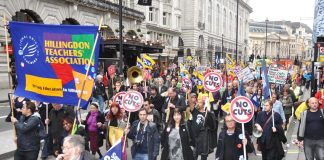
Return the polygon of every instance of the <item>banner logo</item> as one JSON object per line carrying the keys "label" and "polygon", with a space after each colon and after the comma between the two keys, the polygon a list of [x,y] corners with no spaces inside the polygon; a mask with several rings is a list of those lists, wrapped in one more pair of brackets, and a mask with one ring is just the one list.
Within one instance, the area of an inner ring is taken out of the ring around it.
{"label": "banner logo", "polygon": [[[33,37],[29,35],[24,35],[20,40],[19,45],[19,49],[18,54],[23,57],[24,61],[28,64],[33,64],[37,62],[39,55],[39,46],[37,42],[34,37]],[[24,67],[24,65],[22,62],[22,67]]]}

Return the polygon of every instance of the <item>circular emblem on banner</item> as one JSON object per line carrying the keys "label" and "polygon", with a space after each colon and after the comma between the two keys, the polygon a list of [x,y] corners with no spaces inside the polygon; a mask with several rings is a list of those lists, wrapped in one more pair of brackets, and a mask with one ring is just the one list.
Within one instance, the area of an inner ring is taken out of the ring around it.
{"label": "circular emblem on banner", "polygon": [[136,91],[128,91],[123,97],[122,101],[123,107],[126,110],[130,112],[134,112],[140,109],[142,106],[144,102],[142,94]]}
{"label": "circular emblem on banner", "polygon": [[235,98],[231,101],[230,109],[230,113],[232,117],[236,122],[241,123],[245,123],[249,122],[252,118],[254,114],[254,107],[252,102],[247,98],[243,96],[239,96]]}
{"label": "circular emblem on banner", "polygon": [[191,89],[192,87],[192,83],[190,79],[185,77],[183,77],[182,80],[182,90],[186,92],[188,87],[189,88]]}
{"label": "circular emblem on banner", "polygon": [[35,38],[29,35],[24,35],[26,36],[21,37],[19,44],[18,56],[22,56],[22,57],[27,64],[34,64],[38,59],[40,50],[39,45]]}
{"label": "circular emblem on banner", "polygon": [[123,108],[123,105],[122,100],[124,96],[126,93],[127,92],[120,92],[118,93],[114,96],[113,101],[114,102],[118,103],[121,108]]}
{"label": "circular emblem on banner", "polygon": [[214,72],[209,72],[211,73],[207,73],[204,77],[204,81],[203,83],[204,89],[210,92],[214,92],[219,91],[222,86],[223,82],[222,77],[218,74]]}

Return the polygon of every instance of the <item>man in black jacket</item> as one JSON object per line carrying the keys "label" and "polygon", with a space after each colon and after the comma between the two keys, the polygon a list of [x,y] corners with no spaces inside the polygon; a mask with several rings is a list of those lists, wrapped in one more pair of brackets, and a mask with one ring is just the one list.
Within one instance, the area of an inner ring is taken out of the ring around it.
{"label": "man in black jacket", "polygon": [[192,110],[191,115],[192,113],[192,120],[190,121],[192,130],[191,133],[194,137],[194,143],[195,147],[194,152],[194,158],[197,160],[199,155],[201,155],[201,160],[207,160],[208,156],[208,154],[212,153],[215,147],[216,147],[217,139],[217,134],[218,122],[215,117],[214,113],[205,110],[205,103],[203,100],[199,99],[196,107]]}
{"label": "man in black jacket", "polygon": [[158,112],[159,110],[160,116],[162,113],[162,107],[164,102],[164,98],[159,94],[158,93],[157,87],[153,87],[155,86],[151,87],[151,98],[150,96],[151,101],[154,106],[154,107]]}
{"label": "man in black jacket", "polygon": [[246,135],[244,138],[242,132],[237,128],[236,127],[236,123],[230,115],[226,115],[225,120],[226,127],[220,132],[217,147],[216,154],[215,156],[217,160],[243,159],[244,153],[243,149],[243,145],[247,146],[246,147],[246,151],[249,153],[253,152],[253,146],[249,137],[248,134],[244,134]]}
{"label": "man in black jacket", "polygon": [[23,106],[21,111],[23,116],[21,117],[19,121],[15,118],[11,116],[11,122],[15,125],[17,137],[17,150],[15,151],[14,158],[16,160],[35,160],[38,158],[38,154],[40,149],[40,137],[38,133],[39,127],[38,127],[41,121],[38,117],[34,116],[33,115],[36,109],[35,104],[31,102],[26,102]]}
{"label": "man in black jacket", "polygon": [[142,159],[151,160],[156,160],[157,157],[159,153],[160,143],[160,137],[156,124],[147,120],[147,111],[143,108],[142,108],[138,111],[139,113],[139,120],[134,121],[130,129],[127,127],[125,130],[125,134],[126,134],[128,138],[133,140],[133,144],[131,148],[132,158],[134,160],[144,160]]}

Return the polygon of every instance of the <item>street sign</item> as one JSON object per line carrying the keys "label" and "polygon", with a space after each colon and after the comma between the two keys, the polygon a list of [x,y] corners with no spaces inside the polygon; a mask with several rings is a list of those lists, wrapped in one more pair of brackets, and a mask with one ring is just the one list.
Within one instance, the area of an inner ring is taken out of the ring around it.
{"label": "street sign", "polygon": [[182,90],[186,92],[188,87],[189,88],[191,89],[192,87],[192,83],[190,79],[185,77],[183,77],[182,80]]}
{"label": "street sign", "polygon": [[214,92],[218,91],[222,87],[223,81],[222,77],[218,74],[214,72],[210,72],[205,75],[203,85],[204,85],[204,89],[210,92]]}
{"label": "street sign", "polygon": [[139,110],[142,106],[144,102],[142,94],[136,91],[128,91],[124,96],[122,100],[122,103],[125,110],[130,112],[134,112]]}
{"label": "street sign", "polygon": [[232,117],[236,122],[241,123],[245,123],[249,122],[252,118],[254,114],[254,107],[252,102],[247,98],[243,96],[239,96],[235,98],[231,101],[230,109],[230,113]]}
{"label": "street sign", "polygon": [[122,100],[124,96],[126,93],[127,92],[120,92],[116,94],[113,98],[113,102],[114,102],[118,103],[121,108],[123,108],[123,105]]}

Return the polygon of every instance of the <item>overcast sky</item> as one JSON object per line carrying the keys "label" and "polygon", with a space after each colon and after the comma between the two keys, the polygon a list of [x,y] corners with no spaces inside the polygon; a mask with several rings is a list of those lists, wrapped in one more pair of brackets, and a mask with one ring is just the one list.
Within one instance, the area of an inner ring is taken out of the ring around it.
{"label": "overcast sky", "polygon": [[284,20],[300,22],[307,24],[312,30],[313,28],[313,22],[314,10],[315,0],[250,0],[250,4],[253,9],[253,11],[251,15],[250,14],[250,18],[256,21],[264,21],[268,17],[269,21],[276,20]]}

